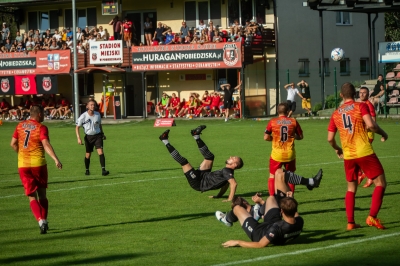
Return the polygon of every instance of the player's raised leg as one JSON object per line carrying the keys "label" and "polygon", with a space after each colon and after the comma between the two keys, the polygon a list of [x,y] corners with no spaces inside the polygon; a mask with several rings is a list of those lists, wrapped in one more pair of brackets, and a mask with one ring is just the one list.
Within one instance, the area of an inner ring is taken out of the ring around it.
{"label": "player's raised leg", "polygon": [[207,170],[212,168],[214,159],[214,153],[210,152],[207,146],[200,137],[201,132],[207,127],[205,125],[201,125],[196,128],[192,130],[191,129],[191,134],[194,138],[195,139],[198,146],[200,152],[204,158],[203,162],[201,164],[199,169],[202,170]]}
{"label": "player's raised leg", "polygon": [[[310,178],[306,178],[290,171],[285,171],[281,169],[277,169],[275,173],[275,193],[278,189],[282,191],[284,191],[280,188],[285,188],[286,191],[286,186],[288,186],[287,182],[288,183],[296,185],[306,185],[309,190],[313,190],[313,188],[318,188],[320,184],[323,174],[323,172],[321,168],[316,175],[314,177]],[[278,185],[281,184],[283,185]]]}
{"label": "player's raised leg", "polygon": [[179,152],[169,143],[169,134],[170,130],[169,129],[165,131],[158,137],[164,143],[172,158],[181,165],[184,173],[185,173],[191,170],[192,168],[192,166],[191,166],[186,158],[181,156]]}

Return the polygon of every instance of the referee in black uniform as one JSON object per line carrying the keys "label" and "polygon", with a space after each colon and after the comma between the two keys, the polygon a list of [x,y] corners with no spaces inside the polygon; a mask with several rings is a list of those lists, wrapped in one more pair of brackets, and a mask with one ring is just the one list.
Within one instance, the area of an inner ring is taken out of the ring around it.
{"label": "referee in black uniform", "polygon": [[76,123],[76,133],[78,144],[82,146],[82,141],[80,137],[79,129],[82,125],[86,134],[84,138],[86,150],[85,161],[86,172],[84,173],[87,175],[91,175],[89,170],[91,153],[93,152],[93,148],[95,147],[97,151],[100,158],[100,162],[102,170],[102,175],[105,176],[110,173],[105,168],[105,159],[103,151],[103,142],[106,138],[103,132],[101,122],[101,116],[99,112],[95,111],[95,101],[90,99],[87,105],[87,111],[81,115],[78,119]]}

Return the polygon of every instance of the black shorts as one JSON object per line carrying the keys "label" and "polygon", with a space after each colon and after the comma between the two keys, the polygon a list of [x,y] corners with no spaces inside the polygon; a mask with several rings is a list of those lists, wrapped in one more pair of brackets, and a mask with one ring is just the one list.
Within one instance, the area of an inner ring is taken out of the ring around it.
{"label": "black shorts", "polygon": [[287,100],[288,108],[289,106],[289,111],[290,111],[294,112],[296,109],[296,102],[294,101]]}
{"label": "black shorts", "polygon": [[155,31],[151,29],[147,29],[143,31],[145,32],[143,33],[147,34],[151,34]]}
{"label": "black shorts", "polygon": [[189,184],[193,189],[197,191],[201,191],[200,185],[201,187],[201,181],[203,178],[204,173],[211,172],[211,169],[205,170],[200,170],[198,169],[196,170],[192,168],[192,169],[185,173],[185,175],[187,179]]}
{"label": "black shorts", "polygon": [[227,109],[232,108],[233,104],[232,100],[224,100],[224,109]]}
{"label": "black shorts", "polygon": [[84,140],[85,141],[86,153],[90,153],[93,152],[93,148],[96,147],[96,149],[102,149],[103,147],[103,135],[101,132],[100,134],[92,135],[85,135]]}
{"label": "black shorts", "polygon": [[263,231],[265,227],[281,220],[280,208],[272,208],[265,214],[264,219],[264,223],[259,223],[252,217],[248,217],[244,222],[242,226],[243,229],[249,238],[254,242],[259,242],[263,236]]}

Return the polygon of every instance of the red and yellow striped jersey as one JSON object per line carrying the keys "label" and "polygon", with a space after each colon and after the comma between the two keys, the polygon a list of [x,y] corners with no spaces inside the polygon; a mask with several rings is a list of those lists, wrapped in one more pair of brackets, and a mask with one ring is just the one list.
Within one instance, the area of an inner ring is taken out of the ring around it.
{"label": "red and yellow striped jersey", "polygon": [[329,125],[328,131],[335,132],[339,129],[340,138],[343,151],[344,159],[349,160],[364,157],[373,154],[374,152],[368,138],[366,125],[363,120],[363,116],[370,113],[366,104],[362,102],[349,101],[340,106],[332,115]]}
{"label": "red and yellow striped jersey", "polygon": [[[371,117],[376,117],[376,114],[375,109],[372,103],[368,100],[364,102],[368,107]],[[368,131],[368,135],[369,139],[374,139],[374,133],[370,131]]]}
{"label": "red and yellow striped jersey", "polygon": [[293,118],[289,118],[285,116],[279,116],[279,117],[271,119],[266,128],[266,133],[272,135],[272,145],[271,158],[278,162],[289,162],[295,159],[295,150],[294,146],[295,134],[302,135],[303,133],[299,123]]}
{"label": "red and yellow striped jersey", "polygon": [[45,153],[43,145],[41,140],[49,139],[48,132],[48,128],[35,120],[31,119],[19,123],[12,137],[18,140],[18,168],[32,167],[36,167],[46,165]]}

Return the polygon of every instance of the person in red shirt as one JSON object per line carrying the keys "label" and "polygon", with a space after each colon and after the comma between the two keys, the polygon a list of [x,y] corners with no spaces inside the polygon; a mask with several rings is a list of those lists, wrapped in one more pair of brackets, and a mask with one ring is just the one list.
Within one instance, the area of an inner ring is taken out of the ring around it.
{"label": "person in red shirt", "polygon": [[53,148],[49,140],[48,128],[40,123],[44,121],[44,111],[42,106],[35,105],[30,108],[30,119],[19,123],[16,128],[12,137],[10,145],[18,154],[18,170],[25,192],[29,199],[32,212],[39,224],[41,234],[47,233],[48,227],[47,217],[48,213],[48,200],[46,196],[46,191],[48,179],[47,165],[45,157],[45,152],[53,159],[57,168],[62,170],[62,164],[55,153]]}
{"label": "person in red shirt", "polygon": [[[275,194],[274,180],[276,171],[284,166],[285,169],[292,172],[296,172],[296,154],[294,140],[303,140],[303,132],[300,125],[296,119],[288,117],[289,107],[287,103],[280,103],[278,106],[278,113],[279,117],[271,119],[268,124],[264,133],[264,140],[272,142],[272,149],[269,164],[269,169],[270,173],[268,183],[268,188],[271,197]],[[295,187],[292,183],[288,183],[293,193],[295,188]]]}
{"label": "person in red shirt", "polygon": [[131,47],[132,34],[133,28],[133,23],[127,18],[129,17],[125,17],[123,23],[124,37],[124,41],[126,42],[126,46],[129,47]]}
{"label": "person in red shirt", "polygon": [[172,92],[172,97],[170,98],[169,105],[168,110],[169,108],[169,116],[167,117],[177,117],[178,114],[180,110],[181,106],[180,98],[175,95],[177,94],[173,93]]}
{"label": "person in red shirt", "polygon": [[[344,166],[347,183],[347,190],[345,198],[346,213],[348,222],[347,226],[347,230],[351,230],[362,227],[355,223],[354,213],[355,205],[355,199],[358,183],[358,170],[361,169],[369,179],[372,179],[375,185],[369,215],[366,220],[367,226],[373,226],[379,229],[385,229],[380,220],[377,216],[382,204],[384,193],[387,185],[384,170],[378,158],[374,152],[371,144],[369,140],[367,130],[369,130],[382,136],[381,141],[386,141],[388,137],[387,133],[381,129],[371,117],[368,107],[364,102],[355,102],[354,99],[356,93],[355,88],[351,83],[344,83],[341,88],[340,96],[344,99],[344,103],[332,114],[328,129],[328,141],[340,159],[344,159]],[[339,132],[342,148],[337,145],[335,138],[337,131]]]}
{"label": "person in red shirt", "polygon": [[206,114],[204,116],[205,117],[209,116],[210,112],[211,98],[208,91],[205,91],[204,95],[203,95],[201,100],[200,101],[201,105],[197,108],[196,113],[195,113],[197,117],[200,117],[204,115],[202,113],[204,110]]}
{"label": "person in red shirt", "polygon": [[184,117],[186,113],[188,110],[190,102],[185,100],[185,98],[183,98],[181,103],[180,106],[181,106],[180,110],[177,115],[177,117]]}
{"label": "person in red shirt", "polygon": [[70,114],[71,113],[70,104],[68,100],[64,97],[61,98],[60,106],[57,110],[58,114],[59,112],[60,119],[66,119],[68,114]]}
{"label": "person in red shirt", "polygon": [[2,119],[6,119],[5,116],[9,114],[10,105],[5,98],[3,98],[0,104],[0,111],[1,117]]}
{"label": "person in red shirt", "polygon": [[210,109],[214,114],[215,117],[217,117],[220,112],[219,110],[220,100],[221,102],[221,97],[218,92],[213,92],[209,95],[211,95],[211,102]]}

